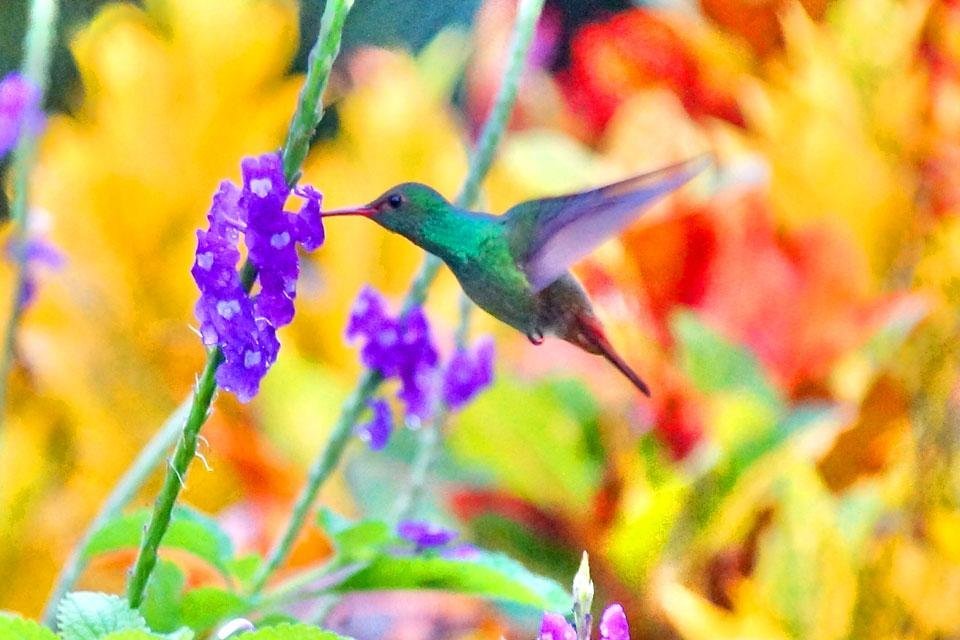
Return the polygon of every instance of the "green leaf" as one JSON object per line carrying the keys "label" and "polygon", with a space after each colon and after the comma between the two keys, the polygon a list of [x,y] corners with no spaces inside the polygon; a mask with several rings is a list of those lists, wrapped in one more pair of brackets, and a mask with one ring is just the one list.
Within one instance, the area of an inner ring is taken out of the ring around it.
{"label": "green leaf", "polygon": [[227,564],[227,568],[231,575],[239,582],[244,585],[248,585],[262,564],[263,560],[258,554],[252,553],[237,558],[231,559]]}
{"label": "green leaf", "polygon": [[100,639],[103,640],[193,640],[195,635],[190,629],[182,628],[170,633],[165,634],[153,633],[141,630],[125,630],[113,632]]}
{"label": "green leaf", "polygon": [[386,546],[396,540],[389,527],[385,522],[378,520],[364,520],[357,522],[348,519],[326,508],[322,508],[318,513],[318,523],[330,537],[338,553],[338,560],[345,562],[359,562],[371,560],[380,555]]}
{"label": "green leaf", "polygon": [[114,631],[129,630],[138,630],[149,631],[143,617],[136,611],[131,609],[127,601],[115,595],[91,592],[73,592],[64,597],[59,606],[57,615],[58,625],[63,640],[96,640]]}
{"label": "green leaf", "polygon": [[207,631],[226,618],[234,617],[246,613],[249,607],[247,601],[240,595],[214,587],[202,587],[185,593],[181,602],[182,622],[197,632]]}
{"label": "green leaf", "polygon": [[103,640],[193,640],[195,635],[190,629],[183,628],[176,631],[166,634],[153,633],[141,630],[126,630],[113,632],[100,639]]}
{"label": "green leaf", "polygon": [[517,560],[534,572],[551,577],[557,577],[567,581],[577,570],[580,559],[579,553],[568,546],[564,545],[563,541],[546,537],[528,527],[523,523],[496,513],[482,513],[469,521],[470,538],[485,549],[501,552]]}
{"label": "green leaf", "polygon": [[50,630],[44,627],[35,621],[26,619],[15,615],[0,613],[0,640],[58,640],[56,635]]}
{"label": "green leaf", "polygon": [[698,480],[684,506],[694,519],[685,529],[695,534],[705,549],[716,552],[725,546],[740,539],[752,525],[757,512],[764,504],[764,498],[781,476],[785,462],[799,456],[813,457],[819,449],[818,443],[828,440],[843,425],[836,412],[828,407],[811,405],[800,407],[791,412],[771,431],[757,434],[755,441],[745,441],[738,450],[731,452],[714,467],[713,472]]}
{"label": "green leaf", "polygon": [[782,404],[779,394],[768,381],[759,363],[752,353],[728,340],[702,322],[697,316],[690,312],[677,312],[671,320],[671,329],[678,345],[683,369],[697,388],[706,393],[737,392],[750,394],[773,409],[778,409]]}
{"label": "green leaf", "polygon": [[244,640],[350,640],[349,638],[315,627],[303,624],[281,624],[238,635]]}
{"label": "green leaf", "polygon": [[816,640],[839,640],[849,637],[852,616],[856,604],[857,582],[856,568],[837,526],[837,500],[826,488],[815,470],[804,461],[795,460],[781,466],[781,476],[775,486],[776,512],[775,519],[758,553],[755,575],[759,593],[766,594],[771,612],[786,623],[792,637]]}
{"label": "green leaf", "polygon": [[183,625],[180,612],[180,601],[185,582],[185,577],[178,567],[172,562],[161,559],[152,573],[145,592],[144,599],[139,609],[146,621],[149,628],[161,632],[171,632],[177,630]]}
{"label": "green leaf", "polygon": [[599,484],[601,471],[598,461],[590,456],[591,446],[580,421],[581,409],[568,407],[559,389],[548,382],[532,386],[501,375],[492,387],[478,398],[460,415],[447,439],[451,452],[462,463],[487,471],[497,485],[520,497],[540,506],[546,506],[566,512],[586,509]]}
{"label": "green leaf", "polygon": [[439,557],[417,556],[382,556],[343,582],[337,589],[343,592],[369,590],[408,589],[436,589],[461,593],[467,593],[547,610],[564,611],[572,606],[571,597],[553,580],[533,574],[519,563],[505,555],[477,550],[475,556],[468,560]]}
{"label": "green leaf", "polygon": [[[209,517],[186,507],[178,506],[173,511],[171,522],[162,542],[162,547],[180,549],[193,554],[208,562],[224,574],[229,574],[228,565],[233,555],[233,545],[229,538],[216,521]],[[85,552],[85,557],[89,559],[95,555],[139,546],[144,528],[150,516],[150,510],[144,509],[131,514],[118,517],[108,523],[93,536]]]}

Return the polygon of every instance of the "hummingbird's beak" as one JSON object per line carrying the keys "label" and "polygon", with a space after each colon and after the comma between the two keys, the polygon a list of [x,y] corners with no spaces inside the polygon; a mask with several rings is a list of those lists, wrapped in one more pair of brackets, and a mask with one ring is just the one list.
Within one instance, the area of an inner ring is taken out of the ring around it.
{"label": "hummingbird's beak", "polygon": [[322,218],[338,216],[362,216],[369,217],[376,213],[376,208],[368,205],[346,208],[322,212],[321,215]]}

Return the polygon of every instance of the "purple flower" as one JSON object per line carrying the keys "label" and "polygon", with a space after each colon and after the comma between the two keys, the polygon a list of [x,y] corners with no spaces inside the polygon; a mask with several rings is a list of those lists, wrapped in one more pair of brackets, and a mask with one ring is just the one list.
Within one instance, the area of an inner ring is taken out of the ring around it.
{"label": "purple flower", "polygon": [[357,427],[356,433],[360,438],[368,443],[371,450],[378,451],[382,449],[388,444],[392,429],[393,420],[389,404],[384,400],[379,398],[368,402],[372,415],[369,421]]}
{"label": "purple flower", "polygon": [[478,393],[492,383],[493,373],[494,344],[491,338],[478,340],[473,349],[458,349],[451,359],[445,370],[443,382],[443,400],[450,408],[455,410],[463,407]]}
{"label": "purple flower", "polygon": [[325,231],[322,223],[320,207],[322,200],[322,195],[310,185],[296,189],[295,193],[306,199],[298,217],[296,228],[296,239],[307,251],[312,251],[321,246],[325,239]]}
{"label": "purple flower", "polygon": [[43,118],[39,103],[39,92],[31,83],[18,73],[10,73],[0,81],[0,158],[15,147],[21,134],[29,130],[36,131],[41,127]]}
{"label": "purple flower", "polygon": [[[297,192],[307,200],[298,215],[283,210],[290,190],[284,178],[280,156],[274,153],[242,160],[243,188],[225,181],[216,193],[208,217],[209,229],[197,231],[197,250],[191,272],[201,293],[195,311],[204,345],[220,347],[225,360],[217,371],[218,386],[234,393],[242,401],[247,401],[258,393],[260,382],[278,355],[280,345],[275,331],[292,321],[299,269],[297,242],[314,249],[321,244],[324,236],[319,214],[321,195],[309,186]],[[242,235],[250,262],[257,270],[260,287],[257,295],[251,296],[244,291],[237,268],[240,256],[239,242]]]}
{"label": "purple flower", "polygon": [[386,300],[371,287],[365,287],[360,293],[349,316],[346,332],[347,340],[363,340],[360,356],[364,365],[377,371],[386,378],[396,378],[402,383],[397,397],[405,404],[407,419],[420,423],[431,418],[438,400],[442,399],[452,410],[459,410],[492,381],[494,352],[492,340],[482,340],[471,350],[458,350],[444,369],[440,370],[438,353],[432,339],[428,319],[419,306],[396,318],[388,314]]}
{"label": "purple flower", "polygon": [[607,607],[602,614],[599,625],[601,640],[630,640],[629,628],[623,608],[620,604],[612,604]]}
{"label": "purple flower", "polygon": [[23,286],[17,303],[21,311],[31,304],[35,298],[37,287],[37,267],[44,267],[57,270],[63,266],[64,260],[62,253],[47,241],[39,237],[28,238],[21,244],[10,242],[6,246],[7,257],[13,261],[22,263],[24,271]]}
{"label": "purple flower", "polygon": [[397,528],[397,532],[400,537],[414,544],[419,551],[444,547],[458,537],[458,532],[424,521],[418,521],[408,520],[400,523]]}
{"label": "purple flower", "polygon": [[370,287],[365,287],[358,297],[349,317],[346,333],[348,340],[362,339],[361,360],[366,366],[377,371],[386,378],[395,377],[401,381],[401,389],[397,396],[406,404],[407,415],[423,420],[428,418],[431,412],[436,365],[438,361],[438,354],[432,340],[428,321],[421,308],[417,307],[396,319],[386,313],[386,304],[382,296]]}
{"label": "purple flower", "polygon": [[547,612],[543,614],[538,640],[577,640],[577,635],[575,628],[559,613]]}

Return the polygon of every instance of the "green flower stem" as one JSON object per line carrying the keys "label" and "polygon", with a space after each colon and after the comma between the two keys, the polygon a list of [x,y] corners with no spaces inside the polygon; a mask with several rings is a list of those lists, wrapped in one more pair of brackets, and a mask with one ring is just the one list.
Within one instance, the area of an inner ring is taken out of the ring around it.
{"label": "green flower stem", "polygon": [[86,553],[88,545],[94,534],[120,513],[125,506],[132,500],[166,453],[175,442],[180,434],[192,404],[192,397],[183,401],[161,428],[146,445],[128,470],[116,485],[76,545],[58,577],[44,610],[43,620],[49,627],[56,623],[56,612],[59,602],[73,587],[76,581],[86,566]]}
{"label": "green flower stem", "polygon": [[[476,201],[482,176],[488,170],[493,158],[493,153],[506,126],[517,94],[528,51],[543,4],[543,0],[528,0],[520,4],[510,49],[507,66],[501,90],[482,131],[472,165],[476,170],[471,172],[457,199],[457,205],[465,207],[471,207]],[[439,450],[441,431],[450,414],[450,408],[443,405],[434,420],[422,427],[411,469],[407,489],[399,495],[394,507],[394,521],[398,522],[408,518],[415,513],[422,498],[430,470]],[[458,348],[464,348],[467,343],[474,303],[463,293],[460,298],[458,326],[455,335],[455,343]]]}
{"label": "green flower stem", "polygon": [[156,500],[153,513],[147,527],[127,589],[127,597],[132,607],[137,608],[142,601],[147,582],[156,564],[160,543],[170,523],[172,510],[185,481],[186,472],[195,454],[199,432],[209,413],[209,408],[216,389],[215,372],[224,359],[220,349],[216,348],[209,353],[203,373],[195,388],[187,420],[183,427],[181,438],[171,461],[161,490]]}
{"label": "green flower stem", "polygon": [[286,528],[252,581],[251,593],[259,594],[272,574],[285,560],[308,517],[320,488],[336,467],[353,433],[353,429],[366,405],[366,400],[371,397],[383,380],[380,373],[367,369],[362,375],[359,384],[345,402],[338,420],[334,426],[325,448],[310,469],[307,482],[297,499]]}
{"label": "green flower stem", "polygon": [[443,406],[438,409],[438,415],[421,427],[418,435],[417,446],[411,466],[406,488],[399,494],[393,507],[393,513],[390,519],[390,524],[396,524],[408,519],[415,514],[425,491],[427,478],[439,448],[440,433],[449,413],[447,406]]}
{"label": "green flower stem", "polygon": [[[27,260],[22,249],[28,237],[28,197],[30,172],[36,155],[38,131],[28,125],[24,130],[15,149],[12,169],[13,197],[11,205],[11,216],[14,226],[11,245],[15,247],[15,272],[10,315],[4,335],[0,357],[0,426],[5,416],[9,379],[15,359],[16,339],[23,312],[22,300],[27,286]],[[29,22],[24,42],[24,58],[21,70],[23,76],[37,91],[38,104],[42,105],[48,84],[48,72],[56,28],[58,5],[56,0],[33,0],[30,10]]]}
{"label": "green flower stem", "polygon": [[480,186],[489,169],[496,151],[502,138],[515,103],[529,48],[544,4],[544,0],[521,0],[519,4],[506,67],[502,83],[494,104],[485,122],[471,161],[470,171],[457,199],[458,206],[469,207],[474,204],[479,193]]}
{"label": "green flower stem", "polygon": [[[199,431],[207,418],[216,388],[215,374],[223,359],[222,351],[218,348],[209,353],[205,367],[195,389],[189,414],[142,542],[127,590],[127,596],[132,608],[140,605],[150,575],[156,564],[159,546],[169,525],[172,511],[181,490],[189,466],[195,455]],[[339,51],[343,26],[353,0],[329,0],[325,7],[317,40],[309,55],[307,75],[283,150],[282,157],[285,177],[290,185],[295,184],[308,151],[310,140],[323,114],[322,98],[333,62]],[[241,279],[245,291],[249,292],[256,279],[256,269],[247,261],[241,270]]]}
{"label": "green flower stem", "polygon": [[[320,488],[336,467],[356,424],[368,402],[384,380],[378,373],[364,372],[358,385],[345,403],[326,447],[311,467],[306,484],[299,495],[289,522],[281,536],[253,581],[252,594],[259,594],[272,574],[287,558],[308,517]],[[518,12],[506,73],[494,106],[486,121],[471,161],[467,178],[456,201],[459,206],[470,206],[476,201],[481,183],[489,169],[504,132],[516,98],[526,56],[544,0],[522,0]],[[428,291],[442,264],[438,257],[428,254],[412,282],[403,302],[402,314],[424,303]]]}
{"label": "green flower stem", "polygon": [[330,72],[340,49],[342,33],[346,18],[355,0],[328,0],[323,13],[317,41],[309,54],[307,65],[308,71],[288,133],[283,149],[283,162],[284,174],[288,184],[293,185],[298,182],[302,166],[308,153],[311,140],[324,112],[322,98],[328,83]]}

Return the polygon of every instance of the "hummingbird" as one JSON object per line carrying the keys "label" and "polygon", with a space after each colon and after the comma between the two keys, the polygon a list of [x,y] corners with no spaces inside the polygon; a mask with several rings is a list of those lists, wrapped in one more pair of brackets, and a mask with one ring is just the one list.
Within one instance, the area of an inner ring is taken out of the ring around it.
{"label": "hummingbird", "polygon": [[709,154],[700,156],[588,191],[521,202],[499,216],[457,207],[428,185],[412,182],[396,185],[366,205],[324,212],[321,216],[364,216],[393,233],[398,233],[441,260],[450,268],[468,297],[489,314],[526,335],[532,343],[539,346],[547,335],[554,335],[592,354],[602,356],[648,397],[651,389],[612,347],[582,285],[568,269],[611,236],[626,228],[646,207],[689,181],[712,163]]}

